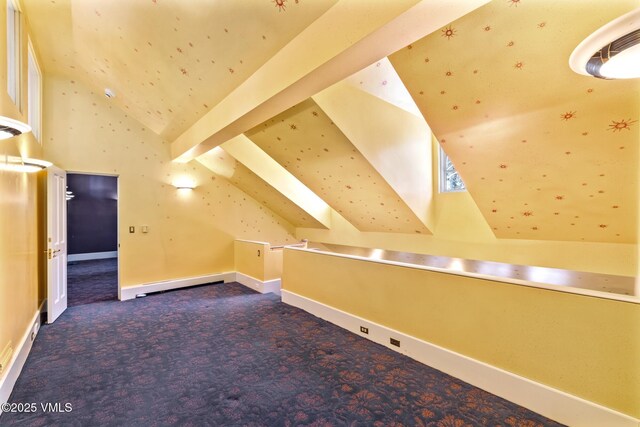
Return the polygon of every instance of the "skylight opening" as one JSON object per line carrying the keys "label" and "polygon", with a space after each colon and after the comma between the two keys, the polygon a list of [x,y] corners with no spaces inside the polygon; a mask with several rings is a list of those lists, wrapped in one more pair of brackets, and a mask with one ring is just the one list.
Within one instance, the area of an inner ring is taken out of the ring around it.
{"label": "skylight opening", "polygon": [[466,191],[466,186],[452,162],[440,146],[440,192],[442,193]]}

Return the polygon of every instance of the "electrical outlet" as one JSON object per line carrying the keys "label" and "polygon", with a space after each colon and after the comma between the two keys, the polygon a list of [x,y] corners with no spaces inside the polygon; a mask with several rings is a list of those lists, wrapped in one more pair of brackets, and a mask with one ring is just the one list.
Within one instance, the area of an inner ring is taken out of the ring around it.
{"label": "electrical outlet", "polygon": [[390,338],[390,344],[395,346],[400,347],[400,341],[393,338]]}
{"label": "electrical outlet", "polygon": [[365,333],[363,334],[367,334],[369,333],[369,329],[367,327],[361,326],[360,327],[360,332]]}

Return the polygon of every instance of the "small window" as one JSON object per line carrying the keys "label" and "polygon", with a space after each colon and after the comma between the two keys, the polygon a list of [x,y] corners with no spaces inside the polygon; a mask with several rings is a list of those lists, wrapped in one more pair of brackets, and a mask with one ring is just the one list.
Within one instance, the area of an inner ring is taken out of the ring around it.
{"label": "small window", "polygon": [[10,97],[21,112],[20,82],[21,84],[20,73],[21,36],[20,13],[16,6],[14,0],[7,0],[7,90]]}
{"label": "small window", "polygon": [[31,45],[29,43],[28,56],[28,124],[31,126],[33,134],[38,141],[41,142],[41,97],[42,95],[41,74],[36,57]]}
{"label": "small window", "polygon": [[440,192],[455,192],[466,191],[465,185],[453,164],[442,148],[440,148]]}

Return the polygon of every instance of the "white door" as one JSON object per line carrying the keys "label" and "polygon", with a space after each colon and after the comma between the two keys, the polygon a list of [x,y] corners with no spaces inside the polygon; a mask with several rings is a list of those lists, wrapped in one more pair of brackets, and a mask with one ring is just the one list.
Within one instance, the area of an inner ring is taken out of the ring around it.
{"label": "white door", "polygon": [[47,323],[53,323],[67,307],[67,241],[66,192],[66,172],[58,168],[52,166],[47,169],[47,241],[48,247],[47,252],[48,276],[47,311],[48,309]]}

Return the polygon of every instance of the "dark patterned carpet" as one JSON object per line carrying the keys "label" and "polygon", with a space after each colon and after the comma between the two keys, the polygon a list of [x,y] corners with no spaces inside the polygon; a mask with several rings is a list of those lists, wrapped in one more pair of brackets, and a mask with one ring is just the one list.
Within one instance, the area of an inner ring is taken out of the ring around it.
{"label": "dark patterned carpet", "polygon": [[103,302],[71,307],[52,325],[43,326],[9,402],[70,403],[73,411],[64,413],[38,411],[24,414],[5,413],[0,418],[0,425],[51,426],[434,426],[442,427],[491,426],[554,426],[558,424],[333,325],[298,309],[284,304],[274,294],[260,295],[238,284],[219,284],[168,292],[125,302]]}
{"label": "dark patterned carpet", "polygon": [[117,300],[118,293],[117,274],[117,258],[69,262],[67,271],[68,277],[68,307],[94,303],[96,302]]}

